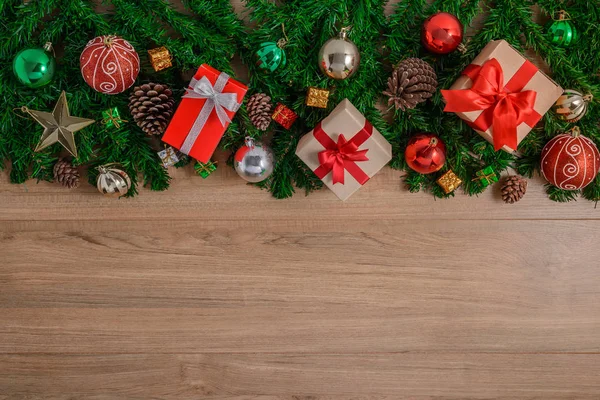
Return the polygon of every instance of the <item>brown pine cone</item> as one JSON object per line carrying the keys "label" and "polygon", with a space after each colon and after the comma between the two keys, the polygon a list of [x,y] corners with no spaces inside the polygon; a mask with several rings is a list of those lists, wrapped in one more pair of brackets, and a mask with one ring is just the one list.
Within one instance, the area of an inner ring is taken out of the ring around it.
{"label": "brown pine cone", "polygon": [[389,96],[388,104],[394,104],[396,109],[406,110],[415,108],[417,104],[425,101],[435,93],[437,86],[437,77],[433,68],[426,62],[418,58],[408,58],[400,63],[393,72],[392,76],[388,80],[388,90],[382,94]]}
{"label": "brown pine cone", "polygon": [[524,178],[517,176],[513,175],[506,178],[501,189],[503,202],[507,203],[512,204],[518,201],[525,195],[527,187],[527,182]]}
{"label": "brown pine cone", "polygon": [[70,189],[73,188],[77,188],[79,184],[80,175],[77,167],[73,166],[71,162],[61,158],[57,162],[54,166],[53,171],[54,178],[55,182],[57,182]]}
{"label": "brown pine cone", "polygon": [[129,109],[137,125],[145,132],[150,135],[159,135],[163,134],[174,112],[175,104],[175,100],[172,95],[172,92],[168,86],[163,84],[148,83],[135,87],[129,98]]}
{"label": "brown pine cone", "polygon": [[272,107],[271,98],[267,95],[263,93],[257,93],[251,96],[247,104],[248,115],[253,125],[261,131],[266,131],[271,123],[271,111]]}

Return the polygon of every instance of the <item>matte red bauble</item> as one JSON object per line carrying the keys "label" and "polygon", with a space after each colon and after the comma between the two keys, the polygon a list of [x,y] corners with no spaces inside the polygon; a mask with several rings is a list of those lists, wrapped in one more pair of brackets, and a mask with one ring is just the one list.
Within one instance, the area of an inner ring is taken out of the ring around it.
{"label": "matte red bauble", "polygon": [[595,144],[588,138],[580,134],[579,128],[574,128],[568,133],[558,135],[548,142],[543,149],[541,155],[541,167],[542,173],[546,180],[553,185],[559,188],[567,190],[575,190],[582,189],[593,181],[598,174],[600,167],[600,154]]}
{"label": "matte red bauble", "polygon": [[446,159],[446,148],[444,143],[437,135],[430,133],[422,133],[411,138],[408,143],[405,153],[405,158],[409,167],[415,171],[422,174],[427,174],[435,172],[439,170],[444,166]]}
{"label": "matte red bauble", "polygon": [[429,17],[423,24],[421,37],[424,47],[429,51],[438,54],[447,54],[453,52],[461,43],[463,39],[463,26],[456,16],[445,12],[439,12]]}
{"label": "matte red bauble", "polygon": [[122,93],[134,84],[140,69],[140,60],[138,54],[129,42],[117,36],[107,35],[109,36],[99,36],[88,42],[80,57],[80,67],[82,75],[87,84],[97,91],[106,94],[115,94]]}

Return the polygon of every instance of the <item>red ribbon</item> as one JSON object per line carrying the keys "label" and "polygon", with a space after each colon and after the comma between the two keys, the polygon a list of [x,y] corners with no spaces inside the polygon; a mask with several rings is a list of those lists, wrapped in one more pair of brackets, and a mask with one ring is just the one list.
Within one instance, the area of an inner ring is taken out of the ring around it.
{"label": "red ribbon", "polygon": [[339,134],[337,143],[332,140],[323,130],[320,121],[314,129],[313,134],[314,138],[326,149],[318,153],[318,157],[320,165],[314,172],[321,180],[330,172],[333,171],[333,184],[339,183],[344,184],[344,175],[346,170],[362,185],[368,181],[370,177],[355,163],[358,161],[368,161],[366,154],[369,149],[361,150],[357,149],[372,135],[373,127],[367,120],[364,127],[356,134],[350,140],[346,140],[343,134]]}
{"label": "red ribbon", "polygon": [[470,89],[458,90],[441,90],[442,94],[446,101],[445,112],[466,112],[483,110],[482,114],[474,121],[470,125],[476,129],[486,131],[493,126],[493,139],[495,150],[499,150],[505,145],[514,150],[518,147],[517,128],[523,122],[532,127],[541,119],[541,115],[533,109],[537,93],[532,90],[523,91],[524,87],[538,71],[537,67],[527,60],[525,62],[505,86],[502,67],[496,59],[492,58],[480,66],[471,64],[462,72],[474,82]]}

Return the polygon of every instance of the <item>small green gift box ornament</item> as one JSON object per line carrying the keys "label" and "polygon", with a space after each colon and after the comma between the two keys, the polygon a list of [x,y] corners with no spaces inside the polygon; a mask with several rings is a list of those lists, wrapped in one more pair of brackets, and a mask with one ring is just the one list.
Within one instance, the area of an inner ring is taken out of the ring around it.
{"label": "small green gift box ornament", "polygon": [[494,183],[499,181],[499,177],[491,166],[485,168],[476,172],[476,177],[472,181],[477,181],[485,188]]}
{"label": "small green gift box ornament", "polygon": [[102,113],[103,118],[102,123],[108,127],[108,128],[115,127],[118,129],[120,128],[120,123],[127,122],[129,121],[125,120],[124,120],[120,118],[119,110],[115,107],[104,111]]}
{"label": "small green gift box ornament", "polygon": [[196,173],[202,177],[204,179],[205,179],[209,176],[217,169],[216,162],[209,161],[208,163],[204,163],[198,162],[195,165],[195,169]]}

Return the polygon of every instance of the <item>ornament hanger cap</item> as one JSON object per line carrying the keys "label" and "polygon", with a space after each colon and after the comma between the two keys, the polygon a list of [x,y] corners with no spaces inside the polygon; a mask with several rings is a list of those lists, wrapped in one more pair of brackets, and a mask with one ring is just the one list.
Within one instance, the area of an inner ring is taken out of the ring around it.
{"label": "ornament hanger cap", "polygon": [[245,145],[250,148],[254,148],[254,146],[255,142],[253,138],[249,136],[246,136],[245,139]]}
{"label": "ornament hanger cap", "polygon": [[569,134],[575,138],[579,136],[580,136],[581,132],[580,128],[577,126],[575,126],[569,130]]}
{"label": "ornament hanger cap", "polygon": [[340,31],[339,36],[340,38],[345,40],[347,38],[348,34],[352,27],[353,26],[345,26],[347,27],[342,27]]}
{"label": "ornament hanger cap", "polygon": [[554,20],[562,21],[571,20],[571,18],[569,14],[564,10],[560,10],[557,14],[557,18],[555,18],[553,17]]}

